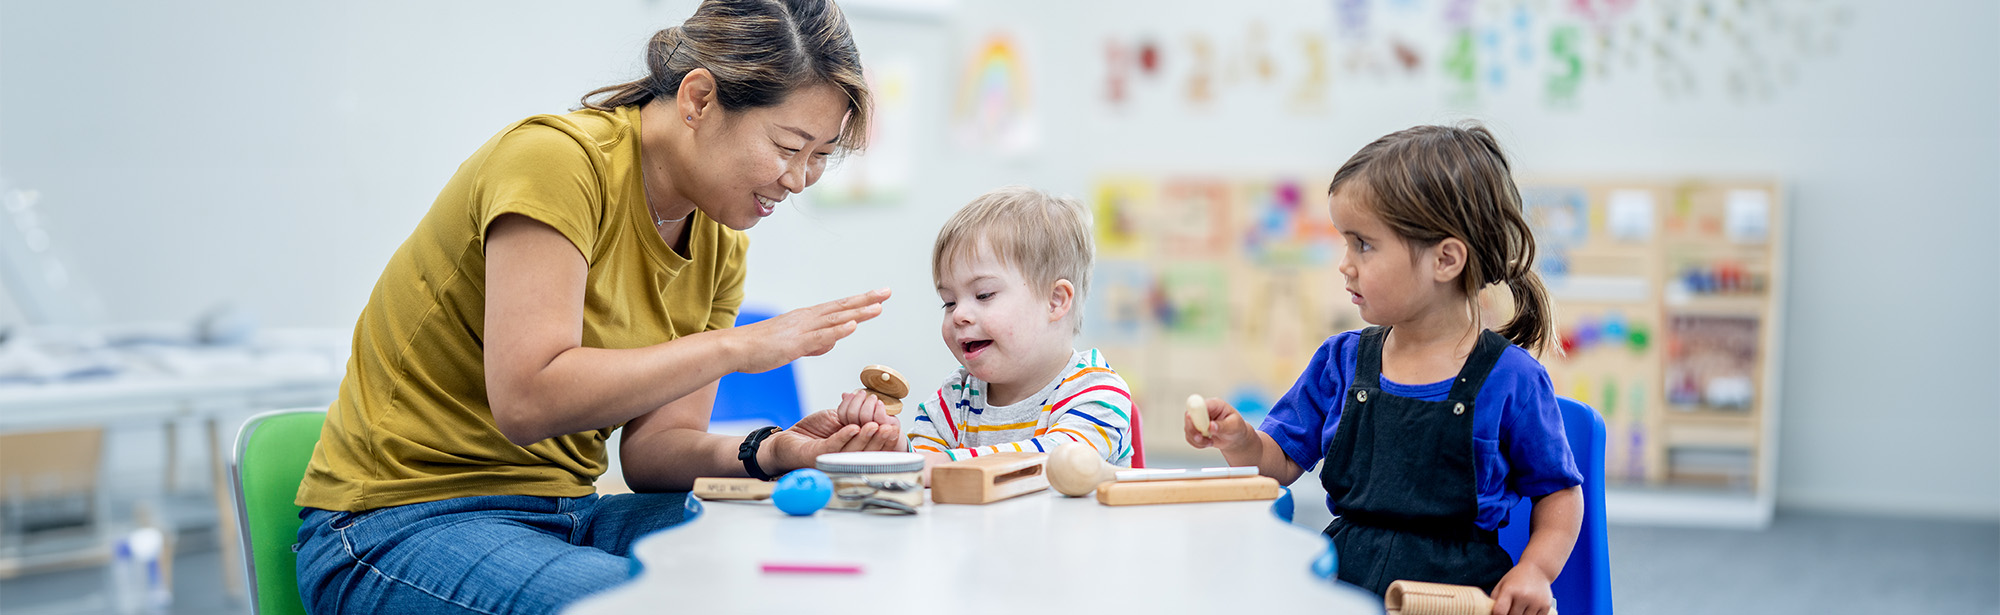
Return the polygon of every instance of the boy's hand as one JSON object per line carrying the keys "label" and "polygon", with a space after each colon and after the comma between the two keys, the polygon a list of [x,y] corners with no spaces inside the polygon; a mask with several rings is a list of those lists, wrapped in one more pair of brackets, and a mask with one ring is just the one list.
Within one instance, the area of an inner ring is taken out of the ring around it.
{"label": "boy's hand", "polygon": [[852,392],[842,394],[842,401],[835,411],[838,419],[842,424],[861,426],[864,430],[871,425],[878,428],[862,450],[885,451],[901,451],[903,447],[899,421],[888,413],[885,405],[874,395],[862,388]]}
{"label": "boy's hand", "polygon": [[[871,451],[902,451],[900,425],[881,408],[879,400],[873,400],[877,410],[887,419],[887,423],[868,422],[859,425],[841,420],[841,409],[817,411],[802,418],[789,429],[777,433],[767,440],[759,460],[768,472],[814,467],[818,455],[836,452]],[[865,410],[855,409],[853,416],[865,416]],[[844,394],[843,406],[850,405]]]}
{"label": "boy's hand", "polygon": [[1223,400],[1211,398],[1206,400],[1206,409],[1209,420],[1209,435],[1202,435],[1193,422],[1193,417],[1184,416],[1184,434],[1188,443],[1197,448],[1215,447],[1225,451],[1237,451],[1255,442],[1255,432],[1234,408]]}
{"label": "boy's hand", "polygon": [[1552,579],[1536,567],[1528,565],[1518,565],[1511,569],[1497,584],[1494,591],[1494,615],[1545,615],[1551,611],[1553,600],[1550,586]]}

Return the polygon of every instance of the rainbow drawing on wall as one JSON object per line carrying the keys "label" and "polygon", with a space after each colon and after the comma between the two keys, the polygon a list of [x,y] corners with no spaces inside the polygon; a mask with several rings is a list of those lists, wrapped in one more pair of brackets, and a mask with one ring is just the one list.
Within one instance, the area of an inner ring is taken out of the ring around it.
{"label": "rainbow drawing on wall", "polygon": [[985,37],[965,64],[965,70],[960,79],[953,107],[954,136],[961,146],[1010,154],[1026,153],[1035,146],[1037,138],[1032,95],[1026,61],[1016,38],[1005,33],[997,32]]}

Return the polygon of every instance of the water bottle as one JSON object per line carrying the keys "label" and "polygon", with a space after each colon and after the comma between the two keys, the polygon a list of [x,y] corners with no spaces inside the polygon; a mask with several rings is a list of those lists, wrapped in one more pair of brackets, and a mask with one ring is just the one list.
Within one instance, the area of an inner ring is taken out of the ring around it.
{"label": "water bottle", "polygon": [[164,579],[161,560],[164,549],[164,534],[156,528],[140,528],[113,544],[113,559],[111,573],[115,605],[118,612],[124,615],[161,614],[168,613],[171,605],[171,592]]}

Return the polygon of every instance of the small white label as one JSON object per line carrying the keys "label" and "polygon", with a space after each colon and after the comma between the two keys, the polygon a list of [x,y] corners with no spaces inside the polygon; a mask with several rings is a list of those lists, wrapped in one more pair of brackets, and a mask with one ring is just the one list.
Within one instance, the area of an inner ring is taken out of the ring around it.
{"label": "small white label", "polygon": [[1725,233],[1730,240],[1742,243],[1755,244],[1764,242],[1769,232],[1770,208],[1770,197],[1768,192],[1761,190],[1732,190],[1727,193],[1725,223]]}
{"label": "small white label", "polygon": [[1652,238],[1654,226],[1654,200],[1651,192],[1643,190],[1616,190],[1611,193],[1607,206],[1607,230],[1613,238],[1622,241],[1645,241]]}

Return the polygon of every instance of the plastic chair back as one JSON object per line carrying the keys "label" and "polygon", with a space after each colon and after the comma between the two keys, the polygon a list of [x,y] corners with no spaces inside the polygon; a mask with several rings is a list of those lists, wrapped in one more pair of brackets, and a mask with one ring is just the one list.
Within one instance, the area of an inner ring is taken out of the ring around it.
{"label": "plastic chair back", "polygon": [[1143,421],[1136,402],[1131,405],[1131,413],[1128,422],[1130,426],[1132,453],[1130,460],[1132,468],[1139,469],[1146,468],[1142,433]]}
{"label": "plastic chair back", "polygon": [[297,542],[301,508],[293,503],[319,437],[327,412],[322,408],[269,411],[251,417],[239,431],[228,468],[238,519],[253,613],[261,615],[305,615],[297,584],[296,556],[291,547]]}
{"label": "plastic chair back", "polygon": [[[1606,430],[1602,419],[1592,407],[1573,399],[1558,397],[1558,405],[1571,451],[1584,478],[1583,489],[1585,510],[1581,530],[1572,552],[1562,571],[1552,584],[1552,591],[1559,611],[1565,615],[1610,615],[1612,611],[1608,548],[1604,508],[1604,473]],[[1508,525],[1498,532],[1501,544],[1517,561],[1528,540],[1532,514],[1532,501],[1524,498],[1510,512]]]}
{"label": "plastic chair back", "polygon": [[[767,421],[781,428],[788,428],[804,415],[794,364],[788,364],[763,373],[731,373],[721,379],[710,422],[745,421],[755,419]],[[747,308],[739,311],[736,323],[739,327],[771,318],[775,313]]]}

